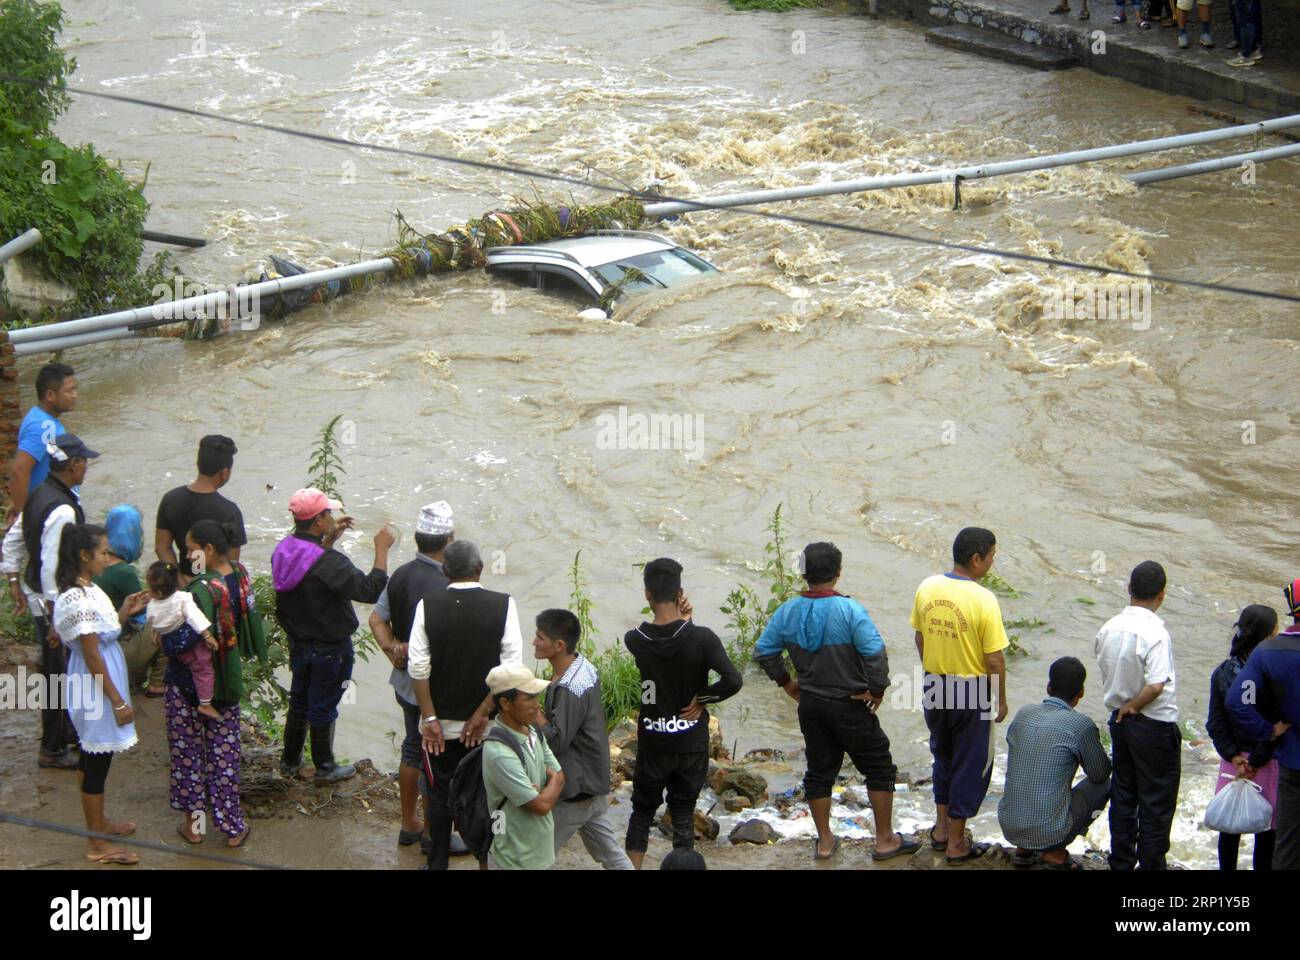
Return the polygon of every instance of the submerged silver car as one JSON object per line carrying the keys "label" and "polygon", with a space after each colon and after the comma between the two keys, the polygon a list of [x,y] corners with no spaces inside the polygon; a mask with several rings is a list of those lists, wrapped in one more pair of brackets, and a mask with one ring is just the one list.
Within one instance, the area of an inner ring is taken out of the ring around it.
{"label": "submerged silver car", "polygon": [[537,245],[494,247],[486,250],[487,270],[491,273],[537,289],[570,297],[583,306],[600,308],[608,311],[625,296],[670,287],[718,272],[711,263],[664,237],[650,232],[627,230],[600,230],[578,237],[552,241]]}

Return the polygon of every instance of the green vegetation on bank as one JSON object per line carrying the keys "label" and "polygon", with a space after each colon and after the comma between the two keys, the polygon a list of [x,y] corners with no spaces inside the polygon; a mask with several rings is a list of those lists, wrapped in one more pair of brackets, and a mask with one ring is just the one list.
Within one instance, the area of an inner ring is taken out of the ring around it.
{"label": "green vegetation on bank", "polygon": [[[83,315],[128,302],[133,306],[153,301],[152,289],[175,274],[163,252],[143,271],[139,268],[144,245],[140,235],[150,208],[143,194],[144,183],[134,183],[90,145],[69,146],[52,133],[55,121],[68,107],[67,79],[76,69],[76,60],[65,57],[56,40],[65,20],[60,4],[21,0],[0,0],[0,61],[5,72],[33,83],[0,82],[0,223],[0,242],[5,242],[36,226],[44,239],[24,255],[48,278],[69,286],[75,294],[74,312]],[[6,296],[0,287],[0,306]]]}

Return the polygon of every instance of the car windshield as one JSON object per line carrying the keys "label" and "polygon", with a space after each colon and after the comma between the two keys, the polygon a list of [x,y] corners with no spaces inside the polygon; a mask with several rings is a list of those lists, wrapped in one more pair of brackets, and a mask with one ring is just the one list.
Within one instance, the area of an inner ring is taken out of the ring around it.
{"label": "car windshield", "polygon": [[625,291],[659,287],[669,287],[709,272],[716,272],[714,268],[705,261],[684,249],[672,248],[644,254],[591,268],[607,285],[619,284],[631,270],[621,289]]}

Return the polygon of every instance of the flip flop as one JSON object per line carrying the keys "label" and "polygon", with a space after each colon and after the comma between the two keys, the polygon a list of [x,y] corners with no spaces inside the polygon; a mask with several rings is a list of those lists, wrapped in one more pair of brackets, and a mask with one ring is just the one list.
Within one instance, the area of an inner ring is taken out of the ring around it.
{"label": "flip flop", "polygon": [[946,851],[948,845],[948,841],[938,841],[934,835],[934,828],[932,827],[929,831],[930,845],[932,850],[939,851]]}
{"label": "flip flop", "polygon": [[1012,863],[1015,868],[1023,868],[1032,867],[1039,858],[1037,854],[1031,851],[1022,852],[1018,850],[1012,855]]}
{"label": "flip flop", "polygon": [[176,833],[189,844],[196,845],[203,843],[202,835],[197,839],[195,839],[182,828],[178,826],[176,829]]}
{"label": "flip flop", "polygon": [[412,846],[420,840],[422,835],[421,831],[408,831],[400,828],[399,832],[398,843],[402,846]]}
{"label": "flip flop", "polygon": [[965,854],[957,857],[947,856],[946,860],[949,865],[957,865],[975,860],[981,857],[989,850],[991,845],[987,843],[972,843],[969,851]]}
{"label": "flip flop", "polygon": [[165,690],[156,692],[147,688],[144,692],[145,698],[156,699],[163,698],[165,695]]}
{"label": "flip flop", "polygon": [[113,851],[97,855],[88,853],[85,857],[88,861],[105,864],[136,865],[139,861],[139,855],[125,851]]}
{"label": "flip flop", "polygon": [[227,847],[233,849],[243,847],[251,834],[251,824],[246,824],[245,829],[240,837],[238,837],[238,841],[233,843],[229,842],[235,837],[227,837]]}
{"label": "flip flop", "polygon": [[913,854],[920,850],[921,845],[918,841],[907,839],[903,839],[898,849],[884,854],[880,854],[873,850],[872,855],[872,859],[877,862],[886,861],[901,856]]}
{"label": "flip flop", "polygon": [[814,860],[830,860],[838,851],[841,844],[841,838],[837,836],[833,838],[833,843],[831,851],[827,854],[823,854],[819,851],[817,838],[814,838],[813,851],[813,856]]}
{"label": "flip flop", "polygon": [[1059,870],[1082,870],[1084,866],[1073,856],[1067,856],[1066,860],[1060,863],[1055,863],[1045,860],[1040,861],[1046,869]]}

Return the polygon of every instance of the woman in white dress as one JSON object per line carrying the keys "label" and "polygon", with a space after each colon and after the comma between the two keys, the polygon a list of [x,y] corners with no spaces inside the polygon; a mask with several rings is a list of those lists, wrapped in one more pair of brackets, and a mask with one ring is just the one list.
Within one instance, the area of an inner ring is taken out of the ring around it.
{"label": "woman in white dress", "polygon": [[[133,721],[126,661],[117,637],[126,620],[146,607],[148,592],[129,595],[117,611],[108,595],[92,581],[110,562],[105,528],[88,524],[67,524],[62,531],[56,577],[59,594],[54,607],[53,626],[68,652],[65,703],[82,744],[78,772],[86,829],[98,833],[125,837],[135,831],[135,823],[108,821],[104,814],[104,784],[113,754],[130,748],[138,741]],[[88,839],[87,860],[104,863],[137,864],[138,856],[102,839]]]}

